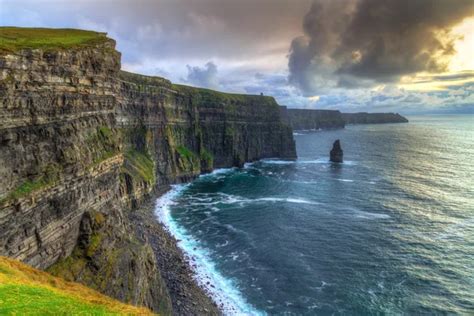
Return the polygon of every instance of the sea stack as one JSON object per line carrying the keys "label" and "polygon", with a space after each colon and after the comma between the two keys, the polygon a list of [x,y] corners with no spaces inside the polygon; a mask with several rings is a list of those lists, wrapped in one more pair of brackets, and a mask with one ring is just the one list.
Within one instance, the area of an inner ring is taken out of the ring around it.
{"label": "sea stack", "polygon": [[343,151],[340,144],[340,140],[338,139],[333,143],[333,147],[331,151],[330,152],[330,160],[331,162],[342,163],[343,161]]}

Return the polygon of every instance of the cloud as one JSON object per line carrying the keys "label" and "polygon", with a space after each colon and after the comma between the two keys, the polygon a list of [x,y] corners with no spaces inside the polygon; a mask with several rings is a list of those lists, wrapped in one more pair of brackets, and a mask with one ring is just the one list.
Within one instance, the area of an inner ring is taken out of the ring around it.
{"label": "cloud", "polygon": [[[470,50],[464,47],[464,57],[458,61],[457,73],[440,74],[453,52],[451,28],[465,16],[473,13],[471,0],[262,0],[17,0],[0,0],[0,21],[5,25],[85,28],[108,32],[109,36],[117,40],[117,49],[122,52],[122,69],[149,75],[163,76],[175,82],[209,87],[229,92],[272,95],[280,104],[304,108],[336,108],[346,111],[386,111],[413,112],[439,108],[474,108],[474,76],[469,72]],[[461,34],[467,33],[473,24],[466,23]]]}
{"label": "cloud", "polygon": [[183,81],[199,87],[214,88],[215,89],[219,87],[219,82],[217,76],[218,72],[217,67],[213,62],[207,62],[204,67],[194,66],[187,65],[188,74],[186,79]]}
{"label": "cloud", "polygon": [[455,52],[454,45],[457,37],[450,33],[452,27],[467,17],[472,16],[473,5],[471,0],[454,0],[450,1],[438,0],[334,0],[330,1],[314,0],[310,10],[303,19],[304,36],[297,37],[292,41],[289,57],[289,81],[301,89],[305,96],[339,87],[351,88],[360,87],[370,87],[374,84],[396,82],[403,76],[421,72],[436,73],[446,71],[449,60]]}

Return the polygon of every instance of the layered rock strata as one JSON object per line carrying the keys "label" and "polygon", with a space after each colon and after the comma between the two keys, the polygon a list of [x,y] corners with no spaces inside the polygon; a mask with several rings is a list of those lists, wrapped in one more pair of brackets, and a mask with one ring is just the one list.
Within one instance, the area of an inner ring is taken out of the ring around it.
{"label": "layered rock strata", "polygon": [[[244,162],[269,157],[296,158],[295,148],[290,127],[281,119],[277,103],[270,97],[225,94],[209,90],[175,85],[163,78],[141,76],[120,71],[120,57],[113,40],[107,39],[93,46],[54,50],[24,49],[14,53],[0,53],[0,254],[15,258],[68,279],[78,281],[122,301],[149,307],[163,314],[202,313],[217,314],[217,307],[197,288],[176,290],[174,274],[181,274],[179,266],[184,263],[173,239],[163,231],[165,237],[149,242],[144,232],[136,229],[136,210],[157,193],[165,190],[169,184],[187,181],[216,167],[242,166]],[[175,264],[167,263],[164,257],[167,247],[173,249]]]}

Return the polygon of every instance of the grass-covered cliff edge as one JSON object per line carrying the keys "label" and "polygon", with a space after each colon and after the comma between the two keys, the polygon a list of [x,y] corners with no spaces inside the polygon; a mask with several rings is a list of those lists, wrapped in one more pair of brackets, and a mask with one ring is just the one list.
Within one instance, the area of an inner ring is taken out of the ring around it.
{"label": "grass-covered cliff edge", "polygon": [[120,53],[115,50],[115,42],[102,33],[65,29],[8,28],[0,29],[0,255],[17,259],[70,281],[77,281],[123,302],[146,307],[162,314],[218,314],[218,308],[192,280],[191,273],[174,241],[154,219],[148,201],[168,188],[169,184],[187,181],[216,167],[241,166],[244,162],[270,157],[295,158],[296,154],[291,128],[282,120],[278,104],[270,97],[226,94],[210,90],[175,85],[165,79],[128,73],[120,70]]}
{"label": "grass-covered cliff edge", "polygon": [[67,281],[31,267],[18,261],[4,257],[0,257],[0,314],[3,315],[154,315],[149,309],[124,304],[77,283]]}

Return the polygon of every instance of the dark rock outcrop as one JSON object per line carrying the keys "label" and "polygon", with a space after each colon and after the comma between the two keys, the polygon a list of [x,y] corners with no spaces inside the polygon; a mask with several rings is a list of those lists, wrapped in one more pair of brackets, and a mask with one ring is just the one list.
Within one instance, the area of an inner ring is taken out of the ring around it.
{"label": "dark rock outcrop", "polygon": [[[150,242],[147,233],[154,230],[137,230],[137,225],[147,225],[137,220],[136,211],[159,192],[166,190],[169,184],[189,181],[201,173],[217,167],[242,166],[243,162],[272,157],[295,158],[296,154],[291,127],[281,120],[279,105],[270,97],[226,94],[208,90],[175,85],[163,78],[141,76],[120,71],[120,55],[115,49],[115,41],[109,39],[93,46],[54,50],[26,49],[13,53],[0,53],[0,254],[11,257],[71,280],[78,281],[125,302],[147,306],[163,314],[217,314],[217,308],[197,286],[180,287],[173,283],[193,283],[190,275],[187,280],[183,256],[177,250],[175,241],[155,221],[150,209],[148,219],[160,230],[161,237]],[[169,250],[172,256],[163,255]]]}
{"label": "dark rock outcrop", "polygon": [[406,118],[397,113],[374,113],[360,112],[358,113],[342,113],[342,117],[346,124],[374,124],[395,123],[407,123],[408,121]]}
{"label": "dark rock outcrop", "polygon": [[344,128],[345,124],[340,111],[334,110],[323,110],[301,109],[289,109],[286,107],[282,106],[281,109],[282,116],[294,130],[308,130],[329,129]]}
{"label": "dark rock outcrop", "polygon": [[333,146],[330,152],[330,160],[331,162],[342,163],[343,161],[343,151],[340,144],[340,140],[336,140],[333,144]]}

